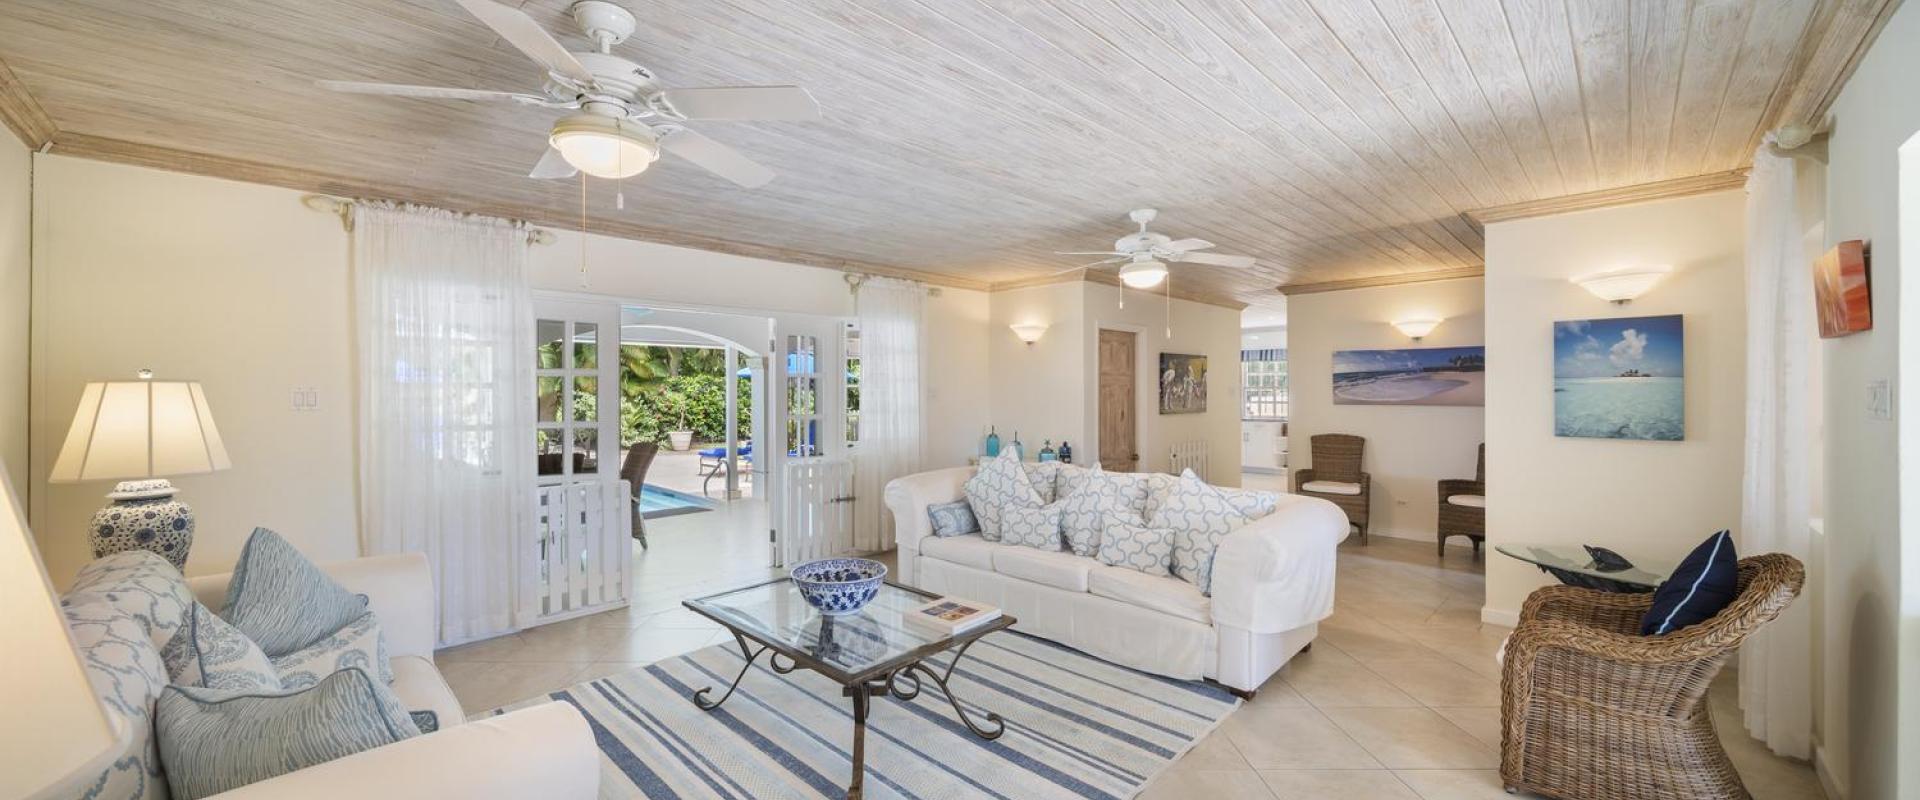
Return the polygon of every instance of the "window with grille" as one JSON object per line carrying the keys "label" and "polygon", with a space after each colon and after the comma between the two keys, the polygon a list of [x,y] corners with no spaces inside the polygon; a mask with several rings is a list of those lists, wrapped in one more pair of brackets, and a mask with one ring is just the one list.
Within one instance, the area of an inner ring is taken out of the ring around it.
{"label": "window with grille", "polygon": [[1288,375],[1285,349],[1242,350],[1243,420],[1285,420],[1288,415]]}

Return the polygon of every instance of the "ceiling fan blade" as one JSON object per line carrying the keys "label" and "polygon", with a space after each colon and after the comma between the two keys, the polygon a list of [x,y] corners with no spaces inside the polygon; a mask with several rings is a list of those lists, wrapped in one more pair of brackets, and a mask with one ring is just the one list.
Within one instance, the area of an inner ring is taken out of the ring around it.
{"label": "ceiling fan blade", "polygon": [[1247,256],[1188,252],[1182,254],[1176,259],[1181,262],[1197,263],[1232,268],[1249,268],[1255,265],[1257,259]]}
{"label": "ceiling fan blade", "polygon": [[548,70],[582,84],[595,84],[594,75],[582,65],[575,56],[525,12],[490,0],[456,0],[461,6],[513,46]]}
{"label": "ceiling fan blade", "polygon": [[728,180],[746,188],[757,188],[765,185],[776,176],[773,171],[747,158],[734,149],[687,128],[676,128],[662,134],[658,142],[662,148]]}
{"label": "ceiling fan blade", "polygon": [[565,160],[560,151],[550,145],[545,152],[529,173],[529,177],[537,179],[548,179],[569,178],[577,174],[577,169]]}
{"label": "ceiling fan blade", "polygon": [[807,121],[820,119],[820,109],[810,93],[798,86],[765,86],[761,87],[721,87],[665,90],[662,97],[672,109],[686,119],[747,121],[762,120],[784,120]]}
{"label": "ceiling fan blade", "polygon": [[539,105],[551,102],[547,98],[529,94],[497,91],[368,82],[325,80],[319,80],[314,83],[321,88],[338,92],[362,94],[477,101],[509,100],[529,104]]}
{"label": "ceiling fan blade", "polygon": [[1055,254],[1060,255],[1093,255],[1116,256],[1127,256],[1130,254],[1113,251],[1056,251]]}
{"label": "ceiling fan blade", "polygon": [[1171,242],[1165,247],[1176,252],[1182,252],[1209,249],[1215,246],[1214,243],[1199,238],[1188,238]]}

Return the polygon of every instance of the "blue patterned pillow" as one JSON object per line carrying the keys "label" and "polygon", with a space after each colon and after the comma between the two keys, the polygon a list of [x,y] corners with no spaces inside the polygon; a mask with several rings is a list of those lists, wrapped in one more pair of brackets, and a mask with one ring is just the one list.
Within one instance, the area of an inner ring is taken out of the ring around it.
{"label": "blue patterned pillow", "polygon": [[229,690],[276,691],[282,688],[275,666],[252,640],[195,601],[188,624],[160,650],[172,684],[184,686]]}
{"label": "blue patterned pillow", "polygon": [[1098,467],[1097,463],[1091,468],[1073,464],[1058,464],[1055,479],[1055,502],[1066,499],[1082,489]]}
{"label": "blue patterned pillow", "polygon": [[1077,555],[1094,556],[1098,552],[1107,517],[1115,516],[1138,525],[1143,522],[1148,495],[1148,482],[1140,476],[1126,473],[1106,473],[1097,466],[1077,481],[1075,491],[1058,502],[1062,512],[1061,521],[1062,532],[1070,550]]}
{"label": "blue patterned pillow", "polygon": [[966,497],[980,525],[982,537],[988,541],[1000,542],[1002,509],[1009,507],[1040,508],[1044,503],[1012,450],[1008,448],[1001,456],[984,461],[977,472],[964,484]]}
{"label": "blue patterned pillow", "polygon": [[180,571],[161,556],[145,550],[133,550],[112,554],[84,565],[78,572],[70,588],[62,597],[62,605],[80,606],[98,602],[119,609],[144,628],[153,648],[159,649],[174,638],[186,625],[195,602]]}
{"label": "blue patterned pillow", "polygon": [[1022,545],[1050,551],[1059,551],[1061,547],[1061,509],[1056,504],[1040,508],[1012,507],[1003,510],[1001,541],[1007,544]]}
{"label": "blue patterned pillow", "polygon": [[1231,488],[1215,487],[1235,509],[1250,520],[1256,520],[1272,514],[1276,510],[1281,498],[1281,494],[1276,492]]}
{"label": "blue patterned pillow", "polygon": [[270,659],[283,688],[296,689],[314,685],[324,677],[339,670],[351,668],[361,669],[389,684],[394,680],[385,640],[374,614],[369,610],[340,630],[298,651]]}
{"label": "blue patterned pillow", "polygon": [[1022,466],[1043,505],[1051,504],[1058,498],[1057,480],[1062,465],[1056,461],[1046,462],[1023,462]]}
{"label": "blue patterned pillow", "polygon": [[256,528],[244,547],[229,586],[223,617],[256,643],[270,657],[284,656],[306,647],[348,625],[367,611],[367,600],[339,585],[277,534],[265,528]]}
{"label": "blue patterned pillow", "polygon": [[167,671],[158,649],[148,640],[148,627],[125,611],[108,603],[103,597],[79,604],[70,596],[62,599],[63,615],[95,693],[109,714],[128,734],[110,761],[85,779],[89,797],[119,800],[167,800],[166,786],[153,733],[153,703],[168,683]]}
{"label": "blue patterned pillow", "polygon": [[409,711],[410,717],[422,734],[437,732],[439,728],[437,713],[431,710]]}
{"label": "blue patterned pillow", "polygon": [[1146,526],[1135,520],[1109,515],[1106,520],[1105,529],[1100,540],[1097,558],[1101,563],[1136,570],[1150,575],[1166,576],[1173,545],[1173,530]]}
{"label": "blue patterned pillow", "polygon": [[1199,479],[1191,470],[1186,470],[1160,505],[1151,523],[1155,527],[1172,529],[1175,533],[1171,563],[1173,576],[1194,584],[1205,594],[1210,594],[1213,555],[1221,540],[1231,531],[1247,524],[1249,518],[1238,510],[1221,491]]}
{"label": "blue patterned pillow", "polygon": [[277,692],[237,692],[169,685],[156,704],[155,721],[160,756],[174,800],[195,800],[419,735],[420,730],[392,691],[360,669],[346,669],[329,675],[311,688]]}
{"label": "blue patterned pillow", "polygon": [[962,535],[980,531],[981,527],[967,500],[960,500],[948,503],[929,505],[928,510],[933,536],[946,537]]}

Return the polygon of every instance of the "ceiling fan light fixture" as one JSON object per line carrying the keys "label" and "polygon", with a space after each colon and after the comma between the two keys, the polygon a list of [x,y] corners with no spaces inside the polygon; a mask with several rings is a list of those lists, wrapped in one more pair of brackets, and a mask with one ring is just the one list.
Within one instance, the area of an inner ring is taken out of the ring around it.
{"label": "ceiling fan light fixture", "polygon": [[1119,279],[1128,287],[1138,289],[1148,289],[1158,285],[1166,278],[1168,271],[1166,264],[1157,260],[1130,262],[1119,271]]}
{"label": "ceiling fan light fixture", "polygon": [[550,143],[570,165],[591,176],[606,179],[619,179],[633,176],[645,170],[659,156],[659,148],[650,130],[644,126],[618,118],[589,113],[575,113],[562,118],[554,125],[550,135]]}

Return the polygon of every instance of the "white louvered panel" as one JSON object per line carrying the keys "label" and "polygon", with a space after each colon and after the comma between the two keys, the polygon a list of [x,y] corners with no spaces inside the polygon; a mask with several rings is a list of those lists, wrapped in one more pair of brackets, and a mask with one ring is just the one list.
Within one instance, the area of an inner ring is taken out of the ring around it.
{"label": "white louvered panel", "polygon": [[851,461],[844,459],[812,458],[788,460],[781,490],[783,494],[783,517],[780,532],[784,565],[790,566],[848,551],[852,544],[852,478]]}
{"label": "white louvered panel", "polygon": [[1209,481],[1209,448],[1207,440],[1193,440],[1174,444],[1171,448],[1169,471],[1177,475],[1189,468],[1203,481]]}

